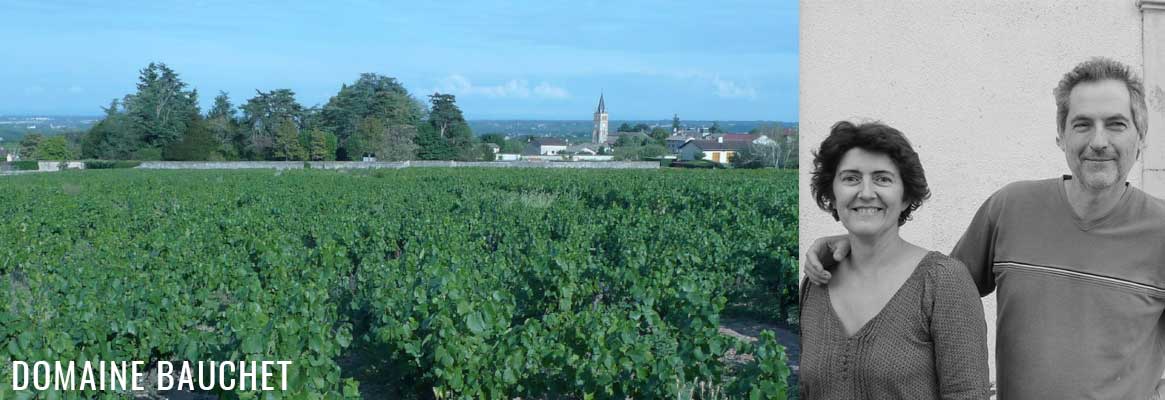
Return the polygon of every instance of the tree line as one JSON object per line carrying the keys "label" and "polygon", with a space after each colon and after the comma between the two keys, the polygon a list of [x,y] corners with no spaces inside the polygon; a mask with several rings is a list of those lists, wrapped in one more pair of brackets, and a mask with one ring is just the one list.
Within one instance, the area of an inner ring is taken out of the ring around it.
{"label": "tree line", "polygon": [[238,108],[224,91],[217,95],[210,110],[203,115],[198,105],[199,93],[181,80],[176,72],[163,63],[152,63],[140,71],[136,92],[111,101],[104,109],[105,117],[86,132],[76,135],[44,137],[31,135],[21,142],[21,153],[40,159],[66,159],[75,158],[121,160],[233,161],[238,160],[311,161],[356,160],[373,157],[380,161],[421,160],[493,160],[493,152],[474,137],[453,95],[437,93],[428,96],[428,104],[416,99],[394,78],[372,73],[362,73],[354,83],[346,84],[322,106],[304,107],[291,89],[258,90]]}

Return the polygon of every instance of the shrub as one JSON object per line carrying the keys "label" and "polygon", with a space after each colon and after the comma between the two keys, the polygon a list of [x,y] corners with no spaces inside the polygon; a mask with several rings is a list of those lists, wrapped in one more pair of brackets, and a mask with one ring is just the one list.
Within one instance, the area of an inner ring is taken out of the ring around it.
{"label": "shrub", "polygon": [[117,169],[134,168],[140,165],[141,161],[111,160],[86,160],[84,164],[85,169]]}
{"label": "shrub", "polygon": [[10,163],[14,170],[23,171],[30,171],[39,170],[39,163],[34,160],[23,160],[21,161],[15,161]]}
{"label": "shrub", "polygon": [[747,346],[747,352],[752,353],[755,358],[754,362],[747,365],[739,374],[736,381],[729,390],[735,397],[755,399],[759,398],[772,399],[788,399],[789,380],[791,371],[788,365],[788,360],[783,346],[778,343],[773,332],[769,330],[763,330],[758,341]]}

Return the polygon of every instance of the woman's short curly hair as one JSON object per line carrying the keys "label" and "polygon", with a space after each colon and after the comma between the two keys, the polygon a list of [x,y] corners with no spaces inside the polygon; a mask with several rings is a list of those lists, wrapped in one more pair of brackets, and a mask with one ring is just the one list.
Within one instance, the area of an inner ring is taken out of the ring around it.
{"label": "woman's short curly hair", "polygon": [[830,134],[822,143],[819,149],[814,152],[814,168],[811,179],[811,192],[818,206],[822,209],[831,213],[835,220],[839,220],[832,186],[839,164],[846,153],[853,148],[859,148],[874,153],[887,154],[898,169],[904,186],[903,201],[909,205],[901,212],[898,221],[899,227],[909,220],[911,213],[922,205],[923,201],[929,198],[930,194],[924,171],[918,156],[905,136],[899,131],[884,124],[875,122],[856,125],[847,121],[840,121],[833,125]]}

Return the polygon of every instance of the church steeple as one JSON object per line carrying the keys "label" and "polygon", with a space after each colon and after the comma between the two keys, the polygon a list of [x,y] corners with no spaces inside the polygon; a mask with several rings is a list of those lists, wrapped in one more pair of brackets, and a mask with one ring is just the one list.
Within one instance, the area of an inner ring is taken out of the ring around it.
{"label": "church steeple", "polygon": [[601,144],[606,142],[608,135],[608,115],[605,108],[605,103],[603,94],[601,93],[599,103],[594,115],[594,128],[592,132],[592,142],[595,143]]}

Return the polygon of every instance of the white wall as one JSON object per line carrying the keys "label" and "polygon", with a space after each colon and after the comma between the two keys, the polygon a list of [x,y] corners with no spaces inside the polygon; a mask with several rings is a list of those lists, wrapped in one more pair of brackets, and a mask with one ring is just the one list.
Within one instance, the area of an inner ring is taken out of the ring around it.
{"label": "white wall", "polygon": [[1143,32],[1142,36],[1144,53],[1146,91],[1149,113],[1150,135],[1146,138],[1147,145],[1143,176],[1144,189],[1158,196],[1165,198],[1165,0],[1142,0],[1139,4],[1143,11]]}
{"label": "white wall", "polygon": [[[827,136],[830,126],[838,120],[879,120],[904,132],[920,154],[933,196],[903,228],[903,237],[914,243],[946,253],[951,250],[980,204],[997,189],[1010,181],[1049,178],[1069,173],[1063,152],[1055,145],[1056,130],[1055,107],[1052,91],[1064,73],[1091,56],[1107,56],[1134,66],[1139,74],[1142,64],[1141,12],[1134,0],[929,1],[868,1],[817,0],[801,2],[800,115],[801,148],[800,249],[806,249],[815,237],[844,232],[842,226],[814,204],[809,191],[812,151]],[[994,382],[994,342],[995,302],[993,296],[984,299],[988,320]],[[1139,186],[1142,166],[1138,162],[1128,179]]]}

